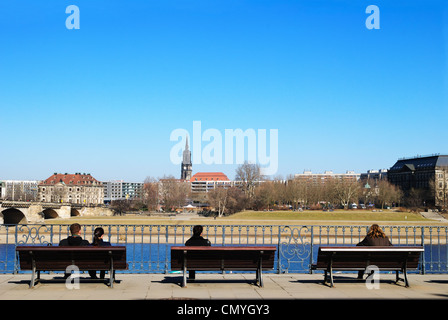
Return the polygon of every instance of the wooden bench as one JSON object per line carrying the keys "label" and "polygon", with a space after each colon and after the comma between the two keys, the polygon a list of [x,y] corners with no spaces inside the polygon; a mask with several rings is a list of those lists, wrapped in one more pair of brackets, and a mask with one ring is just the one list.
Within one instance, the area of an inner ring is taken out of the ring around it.
{"label": "wooden bench", "polygon": [[128,266],[126,260],[126,246],[109,246],[105,247],[83,246],[78,247],[70,246],[17,246],[16,248],[21,270],[32,270],[30,289],[34,286],[36,281],[40,280],[40,271],[66,271],[68,266],[74,266],[80,271],[109,271],[110,279],[110,285],[111,289],[115,280],[115,270],[126,270]]}
{"label": "wooden bench", "polygon": [[[341,247],[335,246],[333,247],[320,247],[318,251],[317,263],[312,265],[312,270],[325,270],[324,283],[327,283],[327,273],[329,273],[331,286],[334,287],[333,276],[333,271],[365,271],[368,266],[376,267],[381,271],[396,271],[396,283],[400,280],[404,280],[406,288],[410,286],[407,277],[407,271],[410,269],[417,269],[421,253],[424,252],[423,247],[410,247],[406,246],[400,247],[386,246],[388,247],[371,246]],[[399,272],[403,273],[405,279],[399,279]]]}
{"label": "wooden bench", "polygon": [[182,287],[186,287],[187,279],[187,270],[202,271],[222,271],[226,270],[237,271],[256,271],[256,280],[261,288],[263,286],[262,271],[265,270],[273,269],[276,247],[272,246],[248,246],[244,247],[228,246],[217,247],[203,246],[178,246],[176,247],[171,247],[171,270],[183,270],[183,276]]}

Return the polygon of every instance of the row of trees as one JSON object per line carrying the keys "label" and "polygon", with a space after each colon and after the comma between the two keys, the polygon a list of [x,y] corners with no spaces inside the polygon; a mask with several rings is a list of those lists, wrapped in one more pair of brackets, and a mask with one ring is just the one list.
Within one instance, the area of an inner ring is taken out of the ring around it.
{"label": "row of trees", "polygon": [[267,180],[261,176],[259,165],[245,163],[237,168],[235,178],[239,182],[237,185],[225,188],[217,188],[205,193],[191,193],[190,184],[179,180],[170,175],[159,179],[149,177],[145,181],[143,193],[139,199],[129,203],[118,202],[113,205],[126,206],[128,209],[144,208],[150,211],[158,211],[161,207],[164,212],[170,212],[183,207],[189,202],[207,204],[220,216],[237,212],[246,209],[263,210],[287,208],[297,209],[302,208],[318,209],[325,208],[348,208],[353,203],[362,203],[366,204],[373,203],[382,208],[396,204],[402,204],[403,194],[400,189],[386,180],[364,181],[331,179],[323,183],[312,183],[308,181],[298,180],[291,177],[286,180],[275,179]]}

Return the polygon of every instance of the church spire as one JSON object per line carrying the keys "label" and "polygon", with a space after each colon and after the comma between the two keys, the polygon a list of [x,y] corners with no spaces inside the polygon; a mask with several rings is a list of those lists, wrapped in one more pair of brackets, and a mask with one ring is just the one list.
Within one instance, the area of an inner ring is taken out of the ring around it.
{"label": "church spire", "polygon": [[183,152],[183,160],[181,166],[181,179],[186,180],[190,180],[192,175],[192,170],[191,153],[189,149],[188,138],[188,136],[186,136],[186,142],[185,149]]}

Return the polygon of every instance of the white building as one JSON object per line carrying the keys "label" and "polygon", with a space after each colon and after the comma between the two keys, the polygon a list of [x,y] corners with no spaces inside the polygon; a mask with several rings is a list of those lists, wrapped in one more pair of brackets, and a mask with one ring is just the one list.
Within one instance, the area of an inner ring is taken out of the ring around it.
{"label": "white building", "polygon": [[113,180],[111,181],[103,182],[104,192],[104,202],[107,203],[116,200],[120,200],[137,198],[142,194],[144,183],[140,182],[126,182],[122,180]]}
{"label": "white building", "polygon": [[360,174],[350,170],[346,171],[346,173],[335,173],[332,171],[326,171],[323,173],[313,173],[310,171],[305,170],[302,174],[295,174],[294,177],[296,179],[308,182],[317,183],[324,183],[327,181],[334,179],[344,181],[358,181],[360,178]]}
{"label": "white building", "polygon": [[2,180],[0,183],[0,199],[6,200],[17,201],[34,201],[37,199],[38,191],[38,185],[39,181],[35,180]]}

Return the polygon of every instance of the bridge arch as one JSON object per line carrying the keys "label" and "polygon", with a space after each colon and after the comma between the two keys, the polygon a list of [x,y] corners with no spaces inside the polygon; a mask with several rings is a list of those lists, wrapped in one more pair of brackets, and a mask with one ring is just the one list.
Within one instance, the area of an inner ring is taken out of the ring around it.
{"label": "bridge arch", "polygon": [[71,208],[70,215],[71,216],[79,216],[81,215],[78,209],[74,208]]}
{"label": "bridge arch", "polygon": [[6,224],[25,224],[28,222],[24,213],[18,209],[13,207],[12,207],[2,211],[1,213],[3,216],[3,223]]}
{"label": "bridge arch", "polygon": [[57,212],[53,209],[52,208],[48,208],[42,211],[45,219],[52,219],[59,218],[59,216]]}

